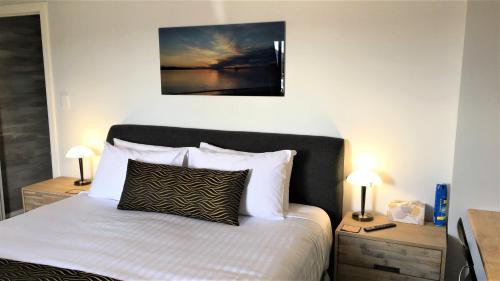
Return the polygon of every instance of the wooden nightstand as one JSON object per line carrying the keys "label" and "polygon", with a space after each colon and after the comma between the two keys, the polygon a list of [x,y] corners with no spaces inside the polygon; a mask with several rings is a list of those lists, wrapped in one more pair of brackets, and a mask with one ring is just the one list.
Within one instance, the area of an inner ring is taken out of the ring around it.
{"label": "wooden nightstand", "polygon": [[74,183],[75,179],[68,177],[60,177],[30,185],[22,188],[22,194],[24,210],[26,212],[41,206],[55,202],[69,197],[79,193],[81,191],[87,191],[90,187],[90,185],[86,186],[75,186]]}
{"label": "wooden nightstand", "polygon": [[335,235],[336,278],[333,280],[364,281],[389,280],[394,281],[411,281],[444,280],[447,240],[446,227],[437,227],[432,224],[427,224],[423,226],[403,223],[396,223],[398,227],[371,232],[365,232],[362,228],[359,233],[351,233],[340,230],[344,224],[363,227],[391,222],[384,216],[376,216],[373,222],[359,222],[352,219],[349,212],[337,228]]}

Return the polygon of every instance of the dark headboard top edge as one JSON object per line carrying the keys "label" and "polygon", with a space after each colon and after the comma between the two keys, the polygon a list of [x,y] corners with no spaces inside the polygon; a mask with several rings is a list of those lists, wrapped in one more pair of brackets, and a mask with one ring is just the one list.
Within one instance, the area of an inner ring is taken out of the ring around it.
{"label": "dark headboard top edge", "polygon": [[203,132],[212,132],[231,133],[235,133],[245,135],[267,135],[265,134],[279,135],[293,137],[312,137],[320,139],[335,139],[344,142],[344,139],[335,137],[320,135],[306,135],[290,133],[261,132],[253,131],[226,130],[197,128],[184,127],[168,126],[154,125],[132,124],[119,124],[111,126],[107,136],[107,142],[113,145],[113,138],[119,138],[115,136],[110,137],[110,132],[116,129],[120,130],[126,127],[132,128],[137,127],[149,127],[153,129],[156,128],[156,129],[167,128],[177,130],[177,129],[182,130],[196,132],[203,135]]}

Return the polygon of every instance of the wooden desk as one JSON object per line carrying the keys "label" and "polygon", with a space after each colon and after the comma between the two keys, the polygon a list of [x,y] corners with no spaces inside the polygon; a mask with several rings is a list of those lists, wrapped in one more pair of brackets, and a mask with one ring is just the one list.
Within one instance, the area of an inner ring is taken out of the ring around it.
{"label": "wooden desk", "polygon": [[500,212],[470,209],[468,211],[469,220],[481,257],[488,280],[495,281],[500,279]]}

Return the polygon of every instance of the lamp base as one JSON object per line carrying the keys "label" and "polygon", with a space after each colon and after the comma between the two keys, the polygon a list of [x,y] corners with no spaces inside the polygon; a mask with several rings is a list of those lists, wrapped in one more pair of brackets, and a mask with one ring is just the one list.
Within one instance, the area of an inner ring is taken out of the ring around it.
{"label": "lamp base", "polygon": [[76,180],[74,183],[75,186],[83,186],[91,184],[91,180]]}
{"label": "lamp base", "polygon": [[370,214],[365,212],[364,216],[363,214],[362,216],[361,212],[355,212],[352,214],[352,218],[355,220],[363,222],[368,222],[373,220],[373,216]]}

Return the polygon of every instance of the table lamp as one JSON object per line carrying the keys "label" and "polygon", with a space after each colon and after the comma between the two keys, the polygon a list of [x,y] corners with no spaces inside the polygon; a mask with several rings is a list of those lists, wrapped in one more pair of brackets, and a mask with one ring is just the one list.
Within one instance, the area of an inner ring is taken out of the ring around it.
{"label": "table lamp", "polygon": [[351,217],[355,220],[365,222],[374,220],[371,214],[365,212],[365,206],[366,190],[367,186],[372,186],[373,184],[377,184],[381,182],[380,178],[377,174],[372,171],[368,170],[354,170],[347,178],[347,182],[353,185],[361,186],[361,212],[354,212]]}
{"label": "table lamp", "polygon": [[78,159],[79,161],[80,175],[80,179],[74,182],[74,185],[78,186],[82,186],[90,184],[92,182],[89,180],[85,180],[83,174],[83,158],[85,157],[89,157],[94,155],[94,152],[89,148],[85,146],[81,145],[78,145],[73,147],[65,154],[66,158]]}

